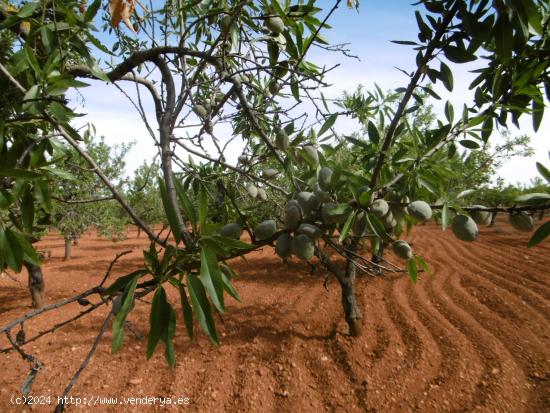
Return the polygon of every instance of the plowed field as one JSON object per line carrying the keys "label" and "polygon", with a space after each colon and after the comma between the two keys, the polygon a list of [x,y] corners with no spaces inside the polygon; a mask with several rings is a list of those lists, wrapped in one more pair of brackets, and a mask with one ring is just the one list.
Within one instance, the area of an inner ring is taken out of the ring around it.
{"label": "plowed field", "polygon": [[[174,371],[167,367],[161,350],[147,362],[145,353],[149,304],[139,301],[129,318],[131,330],[126,332],[124,349],[112,356],[110,352],[110,332],[106,334],[90,364],[70,394],[88,402],[99,395],[124,404],[123,397],[189,397],[189,405],[161,405],[69,406],[68,411],[118,412],[123,411],[257,412],[463,412],[550,412],[550,241],[529,250],[526,246],[529,235],[518,233],[501,221],[494,228],[481,228],[479,243],[465,244],[432,224],[415,228],[409,238],[417,252],[431,264],[433,274],[424,274],[415,286],[405,275],[362,276],[358,281],[358,294],[364,317],[363,335],[355,340],[346,335],[337,283],[331,279],[325,291],[321,269],[312,274],[309,266],[296,261],[284,266],[269,247],[233,264],[241,276],[235,282],[242,304],[228,298],[229,311],[217,320],[223,345],[214,348],[201,332],[196,343],[188,340],[179,312],[176,345],[178,361]],[[104,308],[24,347],[44,364],[31,390],[34,396],[51,396],[51,405],[17,406],[10,403],[11,395],[18,395],[29,365],[15,352],[0,355],[0,412],[53,411],[57,398],[85,356],[108,310]],[[63,263],[63,239],[51,234],[39,246],[52,252],[44,267],[49,304],[98,284],[115,253],[133,248],[115,267],[112,278],[136,269],[146,241],[130,233],[129,239],[115,244],[88,234],[74,250],[72,260]],[[0,279],[0,325],[30,310],[24,274]],[[84,307],[74,304],[24,324],[28,337],[80,312]],[[6,347],[8,340],[0,336],[0,347]],[[171,299],[179,310],[175,294]]]}

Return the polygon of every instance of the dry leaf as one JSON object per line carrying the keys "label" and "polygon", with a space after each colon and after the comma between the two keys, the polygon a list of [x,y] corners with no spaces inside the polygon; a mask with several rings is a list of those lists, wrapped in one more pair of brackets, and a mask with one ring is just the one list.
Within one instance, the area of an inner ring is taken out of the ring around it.
{"label": "dry leaf", "polygon": [[120,24],[121,20],[132,32],[136,33],[136,32],[130,20],[130,18],[133,13],[135,9],[135,0],[111,0],[109,5],[109,9],[111,16],[111,26],[116,27]]}

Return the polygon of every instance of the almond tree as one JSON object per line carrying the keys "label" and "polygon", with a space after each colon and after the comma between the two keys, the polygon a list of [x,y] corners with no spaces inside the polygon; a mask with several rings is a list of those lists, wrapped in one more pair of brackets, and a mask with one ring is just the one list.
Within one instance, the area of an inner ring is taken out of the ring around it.
{"label": "almond tree", "polygon": [[[121,239],[128,221],[126,215],[122,213],[117,203],[113,202],[113,196],[104,186],[93,171],[74,149],[67,147],[63,161],[58,163],[56,171],[60,177],[52,188],[53,207],[52,214],[52,224],[65,238],[65,249],[64,260],[70,259],[72,244],[77,243],[82,234],[91,228],[97,229],[99,233],[112,239]],[[96,140],[87,130],[83,138],[85,150],[110,181],[120,189],[125,182],[124,176],[125,158],[132,145],[112,146],[106,145],[104,137]]]}
{"label": "almond tree", "polygon": [[[535,131],[540,126],[548,93],[548,3],[541,0],[515,2],[464,0],[421,0],[415,13],[418,26],[418,39],[396,41],[417,51],[415,69],[406,73],[406,83],[388,96],[379,89],[349,106],[329,104],[322,93],[327,72],[336,68],[307,60],[311,48],[321,48],[345,58],[348,50],[330,44],[324,37],[339,0],[323,11],[315,2],[241,1],[167,2],[153,10],[131,0],[112,0],[108,6],[96,0],[82,11],[76,3],[63,1],[28,4],[14,11],[2,0],[0,29],[18,33],[22,45],[0,69],[4,77],[23,99],[21,114],[38,117],[41,130],[54,130],[81,155],[136,225],[152,240],[149,250],[144,252],[144,267],[115,281],[107,289],[100,285],[76,298],[99,293],[104,303],[114,302],[95,343],[113,318],[113,352],[122,347],[125,320],[136,299],[153,293],[147,351],[149,358],[162,340],[169,365],[174,365],[175,310],[165,297],[168,287],[179,292],[188,335],[195,337],[194,319],[215,343],[219,342],[212,313],[225,311],[226,293],[239,299],[231,281],[230,259],[272,244],[282,258],[319,262],[341,287],[343,312],[351,335],[360,334],[362,314],[355,297],[357,273],[408,272],[414,282],[428,266],[400,236],[401,229],[432,218],[432,209],[440,210],[443,228],[450,226],[456,236],[466,242],[474,241],[488,214],[498,211],[508,212],[516,229],[533,230],[532,212],[548,207],[548,193],[526,195],[513,207],[463,207],[460,198],[447,196],[434,206],[424,201],[445,194],[447,174],[431,160],[442,152],[453,153],[459,144],[468,150],[482,149],[494,130],[531,115]],[[158,151],[162,172],[158,188],[174,242],[158,235],[145,223],[80,143],[81,135],[69,123],[74,114],[60,97],[70,88],[83,87],[91,79],[100,79],[121,90],[139,114]],[[423,129],[408,119],[428,100],[421,93],[440,98],[429,84],[441,84],[450,91],[454,88],[452,65],[474,61],[481,64],[471,88],[475,91],[473,104],[457,110],[448,101],[444,118]],[[368,141],[339,135],[334,122],[342,116],[358,116],[366,126]],[[387,265],[368,258],[361,247],[367,239],[368,252],[376,255],[383,246],[391,246],[404,265]],[[247,196],[260,203],[274,198],[276,207],[249,212],[241,207]],[[358,161],[352,170],[342,168],[334,146],[351,152]],[[102,20],[101,36],[110,38],[106,46],[94,35],[93,18]],[[548,222],[536,231],[530,244],[540,242],[549,232]],[[237,162],[229,159],[229,147],[239,147],[242,152]],[[11,179],[23,180],[13,168],[3,173]],[[147,116],[145,100],[154,106],[154,118]],[[42,175],[43,169],[30,166],[23,170]],[[1,330],[8,333],[21,320],[15,320]],[[548,169],[540,164],[541,175],[550,180]],[[343,268],[333,257],[337,254],[345,259]],[[218,220],[221,204],[225,222]],[[64,392],[69,392],[81,369]],[[250,239],[240,240],[244,230]]]}

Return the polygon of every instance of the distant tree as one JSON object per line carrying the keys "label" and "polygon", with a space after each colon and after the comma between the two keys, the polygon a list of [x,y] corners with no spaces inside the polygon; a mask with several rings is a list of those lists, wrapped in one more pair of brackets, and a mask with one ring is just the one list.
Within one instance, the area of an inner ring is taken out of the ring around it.
{"label": "distant tree", "polygon": [[[75,150],[67,148],[67,154],[62,163],[57,165],[61,178],[57,182],[52,195],[53,201],[52,224],[63,235],[65,242],[65,249],[64,260],[70,259],[72,244],[76,242],[87,229],[96,228],[101,235],[114,239],[122,238],[128,221],[127,217],[113,200],[111,193],[105,188],[94,172]],[[133,144],[127,144],[110,146],[105,143],[104,136],[96,141],[89,132],[84,135],[84,144],[89,155],[112,181],[121,189],[125,181],[124,175],[125,157]]]}
{"label": "distant tree", "polygon": [[[149,164],[145,162],[135,170],[132,178],[128,179],[126,186],[126,195],[129,205],[135,210],[137,215],[148,225],[157,224],[166,224],[166,216],[163,208],[158,185],[158,179],[160,175],[160,166],[154,161]],[[137,226],[138,233],[137,238],[141,233],[141,227]]]}

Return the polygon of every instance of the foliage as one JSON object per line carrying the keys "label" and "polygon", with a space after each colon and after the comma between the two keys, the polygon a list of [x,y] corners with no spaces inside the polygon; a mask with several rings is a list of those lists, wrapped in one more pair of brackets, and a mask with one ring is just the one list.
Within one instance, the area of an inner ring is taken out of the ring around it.
{"label": "foliage", "polygon": [[131,207],[135,210],[138,215],[147,225],[151,225],[160,223],[167,224],[162,205],[158,185],[157,185],[160,174],[160,169],[158,164],[153,161],[150,165],[145,162],[134,171],[133,177],[126,182],[125,187],[126,196]]}
{"label": "foliage", "polygon": [[[112,239],[119,239],[124,238],[128,221],[127,217],[113,199],[109,191],[74,149],[67,147],[65,158],[56,164],[56,171],[61,178],[55,182],[55,186],[52,190],[53,203],[52,216],[52,224],[66,239],[77,240],[88,228],[96,228],[99,233]],[[111,147],[105,143],[104,136],[95,141],[89,131],[94,129],[90,127],[83,137],[85,147],[87,152],[102,170],[107,177],[119,187],[123,187],[124,181],[123,176],[125,165],[125,157],[133,144],[126,144]]]}

